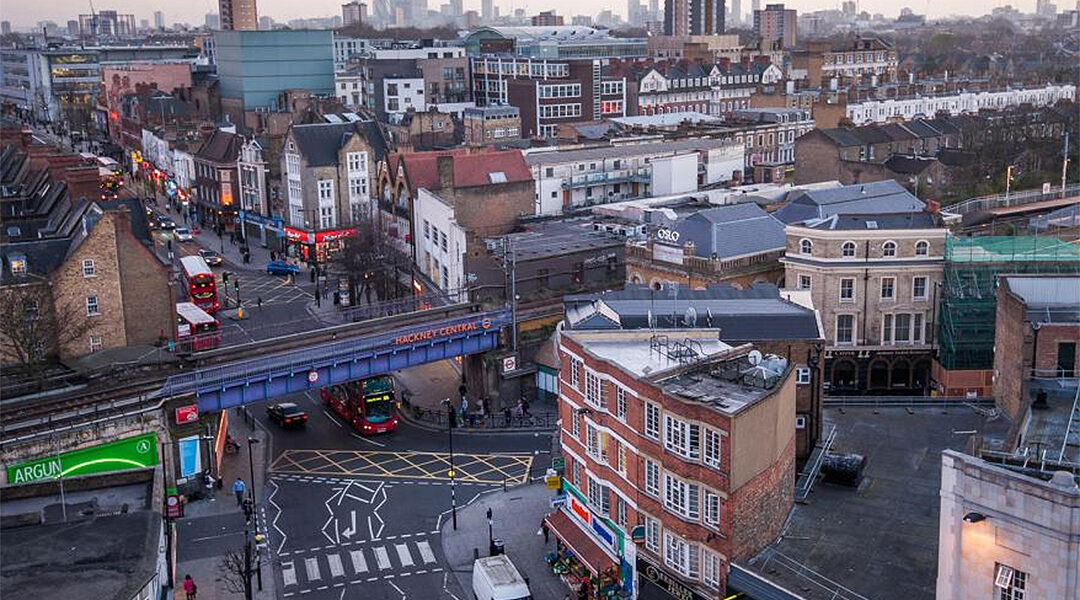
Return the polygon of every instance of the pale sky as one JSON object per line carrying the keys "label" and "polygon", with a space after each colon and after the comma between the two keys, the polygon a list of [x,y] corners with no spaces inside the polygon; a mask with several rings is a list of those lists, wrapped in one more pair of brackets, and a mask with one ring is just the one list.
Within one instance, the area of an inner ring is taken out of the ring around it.
{"label": "pale sky", "polygon": [[[857,0],[860,11],[879,12],[889,17],[896,17],[902,7],[908,6],[916,13],[936,17],[965,14],[978,16],[989,13],[994,7],[1010,4],[1025,12],[1033,12],[1036,0],[953,0],[932,2],[928,0]],[[159,0],[98,0],[94,6],[96,10],[111,9],[135,15],[136,24],[143,18],[151,22],[154,10],[163,10],[167,24],[185,22],[195,25],[203,24],[206,12],[217,12],[217,0],[187,0],[183,2]],[[0,4],[0,20],[9,20],[15,29],[32,28],[38,21],[51,20],[63,27],[69,19],[76,19],[79,13],[89,13],[90,0],[3,0]],[[586,14],[595,15],[607,7],[625,17],[626,0],[495,0],[502,13],[511,12],[514,8],[523,7],[530,15],[546,9],[554,9],[561,15]],[[300,17],[322,17],[340,15],[341,0],[258,0],[258,15],[268,15],[281,22]],[[802,12],[840,7],[842,0],[788,0],[785,4]],[[465,10],[480,10],[480,0],[465,0]],[[1071,8],[1074,0],[1057,0],[1059,10]],[[428,0],[429,8],[436,10],[446,0]],[[741,0],[741,10],[749,13],[751,0]],[[762,5],[779,0],[761,0]]]}

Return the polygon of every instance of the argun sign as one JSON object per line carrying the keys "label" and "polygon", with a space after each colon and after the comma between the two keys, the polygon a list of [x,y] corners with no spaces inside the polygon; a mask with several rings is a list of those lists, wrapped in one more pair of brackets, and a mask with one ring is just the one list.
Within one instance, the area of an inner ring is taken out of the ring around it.
{"label": "argun sign", "polygon": [[7,484],[23,484],[46,480],[123,470],[127,469],[151,467],[157,464],[159,459],[156,434],[150,433],[48,457],[7,467]]}

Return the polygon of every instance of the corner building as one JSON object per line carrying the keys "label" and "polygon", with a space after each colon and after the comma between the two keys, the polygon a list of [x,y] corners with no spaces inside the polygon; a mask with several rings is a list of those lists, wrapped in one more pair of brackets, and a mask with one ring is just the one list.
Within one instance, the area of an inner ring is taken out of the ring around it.
{"label": "corner building", "polygon": [[734,347],[719,340],[720,329],[691,328],[666,330],[564,331],[559,335],[561,446],[566,465],[562,484],[567,503],[546,518],[557,538],[596,570],[617,573],[624,587],[658,586],[679,598],[725,598],[729,563],[755,555],[777,536],[793,504],[795,473],[795,378],[788,360],[770,355],[756,362],[751,343]]}

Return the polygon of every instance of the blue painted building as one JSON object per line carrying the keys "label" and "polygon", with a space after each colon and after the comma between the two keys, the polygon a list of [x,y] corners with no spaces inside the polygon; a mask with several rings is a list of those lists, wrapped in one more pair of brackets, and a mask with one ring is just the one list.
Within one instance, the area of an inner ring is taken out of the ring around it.
{"label": "blue painted building", "polygon": [[223,101],[242,102],[242,110],[249,111],[259,108],[278,109],[278,97],[283,91],[291,89],[304,89],[316,94],[332,95],[334,91],[334,71],[332,30],[284,30],[260,31],[214,31],[214,39],[217,69]]}

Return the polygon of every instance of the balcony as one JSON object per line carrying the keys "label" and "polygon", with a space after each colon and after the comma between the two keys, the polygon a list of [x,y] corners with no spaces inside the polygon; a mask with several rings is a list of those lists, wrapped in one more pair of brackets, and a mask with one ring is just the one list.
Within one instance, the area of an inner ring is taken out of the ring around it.
{"label": "balcony", "polygon": [[562,189],[570,189],[629,182],[636,182],[647,183],[651,180],[650,169],[645,168],[626,169],[608,172],[592,173],[572,176],[562,181]]}

